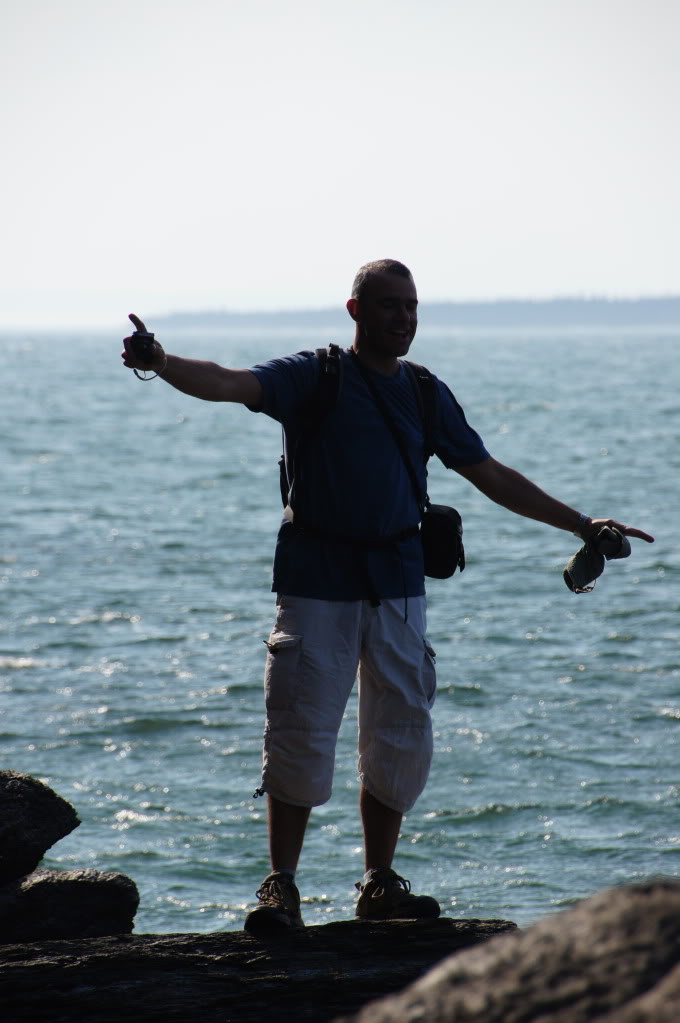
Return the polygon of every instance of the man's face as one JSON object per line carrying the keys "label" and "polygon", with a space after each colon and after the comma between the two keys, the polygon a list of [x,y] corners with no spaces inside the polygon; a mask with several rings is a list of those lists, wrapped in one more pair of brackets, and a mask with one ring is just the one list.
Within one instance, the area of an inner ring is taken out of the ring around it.
{"label": "man's face", "polygon": [[391,272],[386,272],[376,275],[369,280],[362,296],[353,306],[353,314],[358,324],[360,343],[363,348],[378,356],[397,357],[406,355],[415,335],[417,327],[417,293],[413,280]]}

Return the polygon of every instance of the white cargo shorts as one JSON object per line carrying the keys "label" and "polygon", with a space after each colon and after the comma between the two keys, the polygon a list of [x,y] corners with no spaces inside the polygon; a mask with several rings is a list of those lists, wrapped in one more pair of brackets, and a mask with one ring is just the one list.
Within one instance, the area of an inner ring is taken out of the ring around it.
{"label": "white cargo shorts", "polygon": [[433,650],[426,641],[426,597],[408,597],[408,620],[404,622],[404,599],[383,599],[377,608],[368,601],[330,601],[278,595],[276,623],[267,642],[268,652],[265,673],[266,720],[264,738],[262,791],[289,804],[308,807],[324,804],[331,796],[337,736],[350,693],[359,672],[359,710],[358,769],[362,784],[379,801],[398,812],[410,810],[426,784],[432,757],[432,730],[430,712],[437,692]]}

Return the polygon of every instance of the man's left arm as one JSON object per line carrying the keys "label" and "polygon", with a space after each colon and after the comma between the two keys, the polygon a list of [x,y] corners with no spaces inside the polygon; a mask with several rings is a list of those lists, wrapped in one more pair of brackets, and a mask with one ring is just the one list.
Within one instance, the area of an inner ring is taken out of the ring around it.
{"label": "man's left arm", "polygon": [[518,514],[579,535],[586,541],[604,526],[616,528],[624,535],[641,539],[651,543],[655,541],[651,535],[610,518],[585,518],[581,513],[549,495],[517,471],[491,457],[477,464],[456,467],[456,471],[469,481],[494,502]]}

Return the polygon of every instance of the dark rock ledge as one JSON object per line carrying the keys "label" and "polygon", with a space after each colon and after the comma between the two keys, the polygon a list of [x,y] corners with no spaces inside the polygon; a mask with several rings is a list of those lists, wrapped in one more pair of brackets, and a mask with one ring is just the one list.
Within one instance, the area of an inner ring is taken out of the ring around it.
{"label": "dark rock ledge", "polygon": [[521,933],[510,922],[450,919],[372,923],[355,920],[310,927],[278,941],[262,942],[242,932],[207,934],[131,935],[138,898],[135,883],[123,875],[90,870],[50,871],[37,867],[45,851],[80,824],[74,808],[40,781],[14,771],[0,771],[0,1023],[114,1023],[161,1023],[392,1023],[680,1023],[680,881],[665,878],[605,891],[563,912],[555,913]]}
{"label": "dark rock ledge", "polygon": [[126,1023],[192,1021],[205,1023],[319,1023],[358,1009],[370,1000],[400,990],[450,954],[516,928],[512,922],[442,919],[431,921],[395,921],[374,923],[354,920],[309,927],[277,941],[263,942],[242,932],[162,935],[128,935],[0,946],[0,1014],[6,1023],[24,1021],[109,1023],[122,1018]]}
{"label": "dark rock ledge", "polygon": [[497,1023],[680,1023],[680,882],[660,878],[651,882],[606,890],[566,911],[550,915],[523,932],[507,935],[449,958],[397,995],[368,1005],[356,1015],[336,1023]]}
{"label": "dark rock ledge", "polygon": [[206,1023],[486,1023],[678,1023],[680,1019],[680,881],[661,879],[605,891],[569,909],[549,916],[521,933],[507,922],[439,920],[372,923],[349,921],[308,928],[279,942],[261,942],[241,932],[202,935],[120,936],[0,947],[0,1016],[4,1023],[39,1023],[183,1021]]}

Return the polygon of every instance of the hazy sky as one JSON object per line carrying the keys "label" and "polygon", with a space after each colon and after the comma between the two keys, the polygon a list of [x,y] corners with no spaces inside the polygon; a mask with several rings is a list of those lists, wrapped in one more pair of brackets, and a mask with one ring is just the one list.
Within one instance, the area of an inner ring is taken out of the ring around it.
{"label": "hazy sky", "polygon": [[269,308],[336,305],[345,300],[359,264],[388,254],[411,265],[422,300],[591,294],[628,295],[680,292],[680,0],[190,0],[4,0],[0,6],[0,121],[4,153],[0,166],[0,326],[115,326],[133,309],[142,315],[192,308]]}

